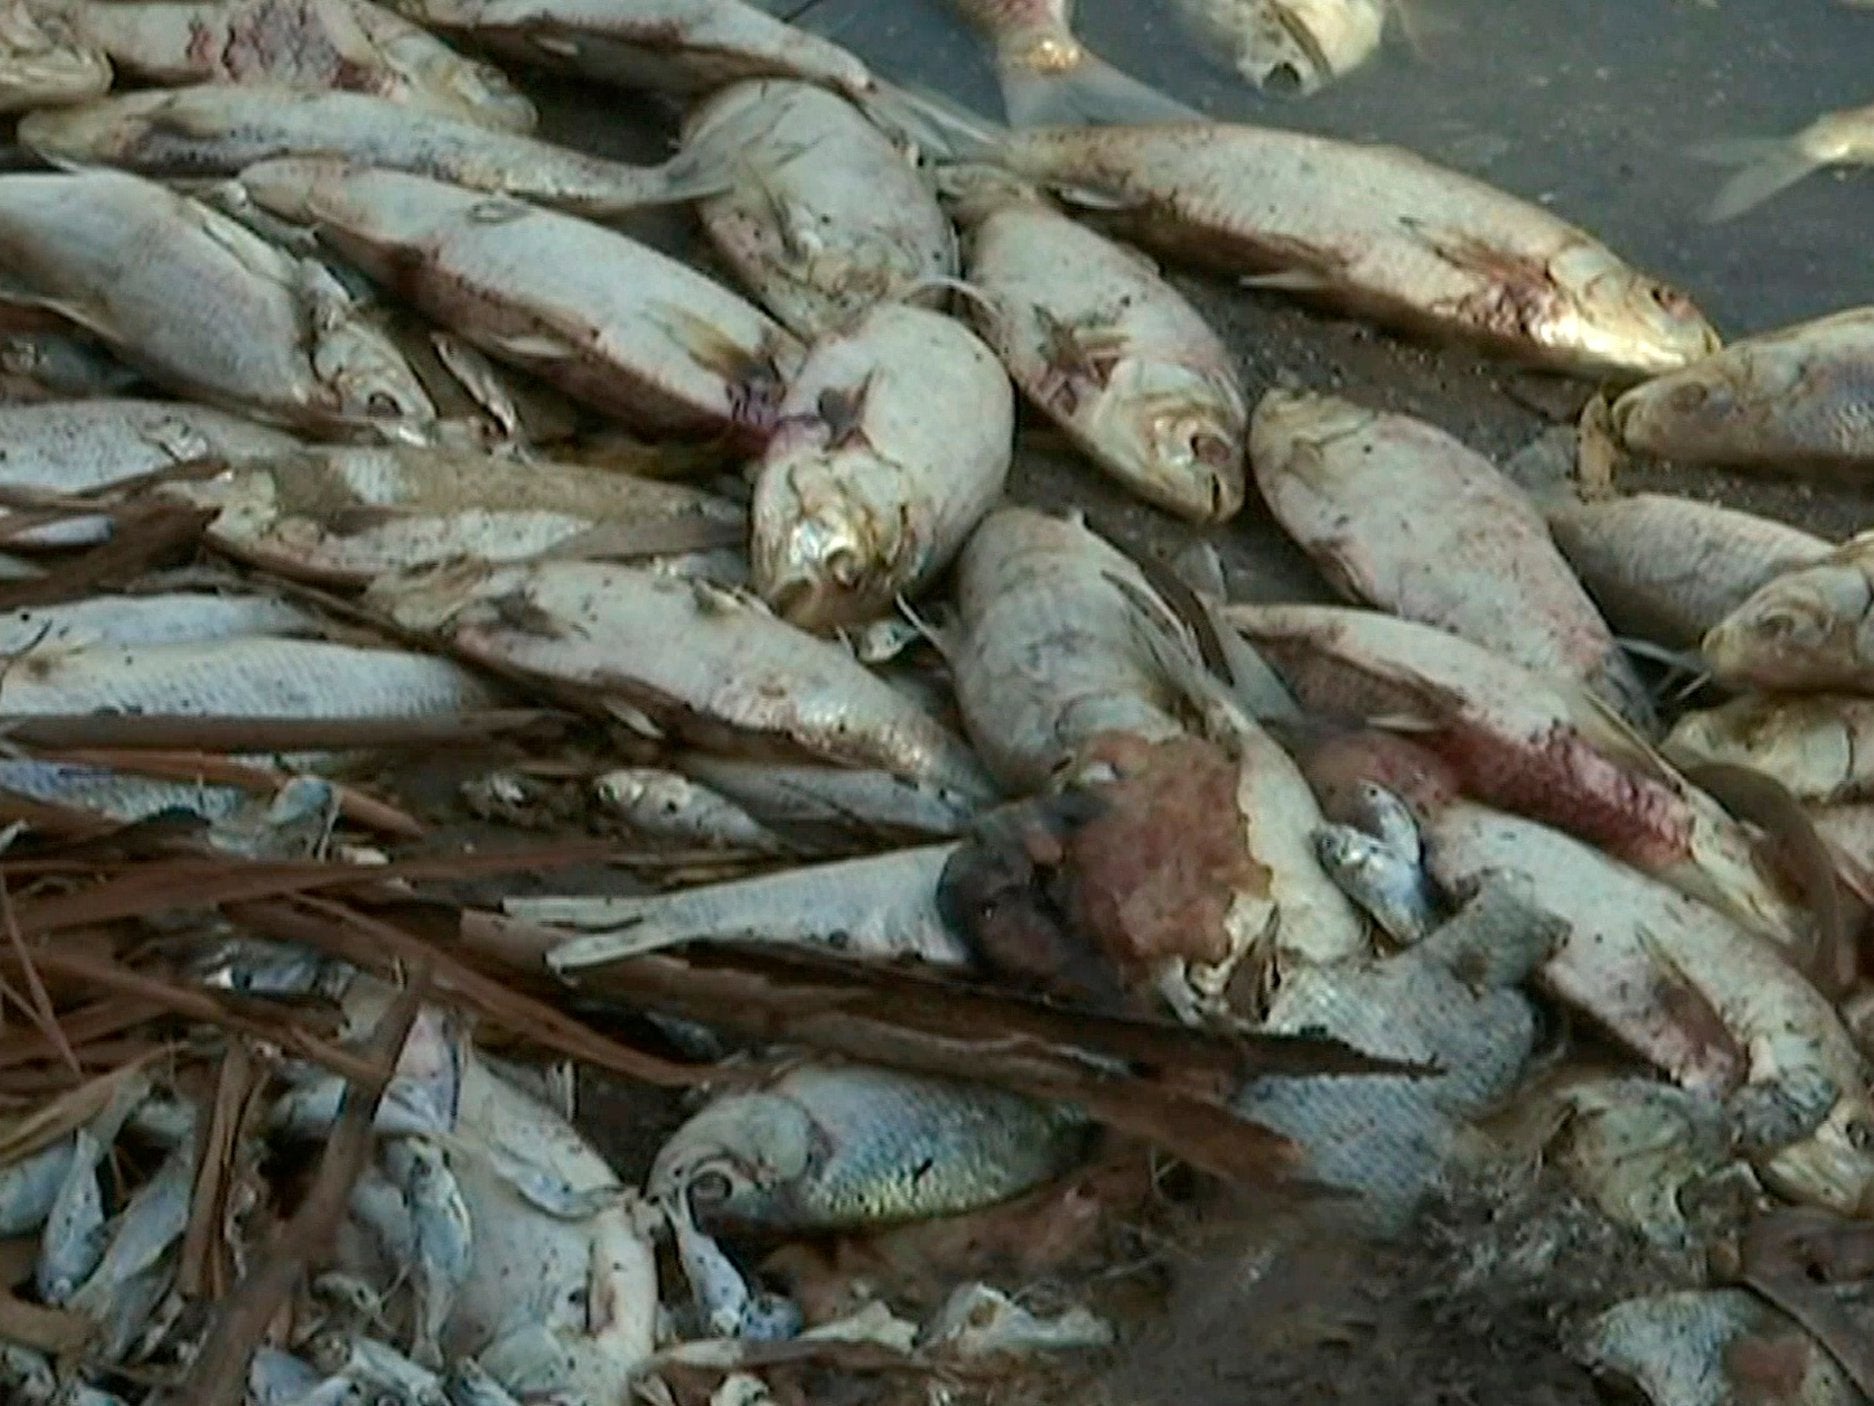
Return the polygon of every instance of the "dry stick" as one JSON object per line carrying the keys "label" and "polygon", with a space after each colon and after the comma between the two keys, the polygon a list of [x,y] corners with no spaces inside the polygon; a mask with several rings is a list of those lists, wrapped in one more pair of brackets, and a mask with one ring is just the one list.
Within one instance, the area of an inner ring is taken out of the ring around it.
{"label": "dry stick", "polygon": [[55,1010],[24,940],[4,877],[0,877],[0,913],[17,962],[25,978],[32,999],[26,1011],[76,1077],[81,1077],[80,1065],[65,1032],[61,1027]]}
{"label": "dry stick", "polygon": [[18,744],[49,749],[117,748],[166,751],[263,752],[416,746],[436,747],[485,743],[492,736],[524,730],[564,716],[544,709],[490,709],[455,714],[404,718],[305,718],[210,716],[195,714],[0,714],[0,735]]}
{"label": "dry stick", "polygon": [[[164,1007],[155,1002],[122,997],[111,997],[74,1010],[62,1016],[59,1024],[76,1051],[87,1044],[136,1028],[163,1013]],[[23,1031],[0,1037],[0,1073],[20,1064],[41,1060],[46,1054],[46,1040]]]}
{"label": "dry stick", "polygon": [[241,1406],[245,1396],[248,1365],[266,1330],[307,1268],[328,1248],[353,1187],[371,1152],[374,1116],[419,1011],[428,983],[429,969],[419,969],[359,1053],[366,1071],[354,1078],[305,1199],[274,1242],[273,1253],[224,1300],[183,1382],[157,1398],[158,1406]]}

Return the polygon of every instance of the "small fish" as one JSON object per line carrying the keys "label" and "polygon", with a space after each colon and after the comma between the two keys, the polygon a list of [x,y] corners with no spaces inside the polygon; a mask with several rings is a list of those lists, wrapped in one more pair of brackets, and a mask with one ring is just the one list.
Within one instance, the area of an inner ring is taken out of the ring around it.
{"label": "small fish", "polygon": [[0,1385],[18,1396],[9,1396],[9,1400],[18,1400],[22,1406],[52,1406],[58,1391],[58,1377],[49,1359],[36,1350],[10,1342],[0,1342]]}
{"label": "small fish", "polygon": [[1390,6],[1399,0],[1177,0],[1176,8],[1195,34],[1261,91],[1306,97],[1364,64],[1380,47]]}
{"label": "small fish", "polygon": [[1127,488],[1167,511],[1198,523],[1224,522],[1241,508],[1245,491],[1243,457],[1248,408],[1232,355],[1200,313],[1141,256],[1070,219],[1044,200],[1017,192],[997,200],[953,174],[951,187],[969,227],[966,312],[1033,405],[1060,427],[1093,462]]}
{"label": "small fish", "polygon": [[1730,220],[1760,205],[1819,170],[1831,165],[1874,165],[1874,103],[1864,107],[1825,114],[1792,136],[1777,138],[1731,138],[1696,145],[1690,150],[1693,157],[1721,166],[1738,168],[1703,214],[1710,223]]}
{"label": "small fish", "polygon": [[1191,108],[1116,69],[1081,43],[1069,27],[1075,0],[955,0],[965,17],[992,40],[1007,117],[1016,128],[1070,123],[1186,121],[1200,117]]}
{"label": "small fish", "polygon": [[822,1068],[804,1067],[759,1092],[723,1095],[689,1120],[661,1147],[648,1178],[648,1193],[657,1201],[685,1195],[699,1218],[797,1232],[860,1228],[981,1209],[1038,1186],[1073,1165],[1087,1141],[1087,1124],[1077,1115],[998,1090],[862,1067]]}
{"label": "small fish", "polygon": [[796,765],[716,756],[697,751],[680,754],[673,764],[686,775],[735,803],[757,822],[797,844],[849,849],[856,841],[882,847],[950,838],[962,834],[982,806],[980,796],[872,769]]}
{"label": "small fish", "polygon": [[1660,494],[1636,494],[1628,497],[1553,506],[1548,511],[1549,528],[1558,546],[1615,628],[1671,649],[1694,648],[1707,632],[1771,578],[1826,557],[1832,544],[1795,527],[1718,505]]}
{"label": "small fish", "polygon": [[462,1357],[449,1364],[444,1380],[444,1388],[451,1406],[520,1406],[519,1400],[493,1376],[472,1358]]}
{"label": "small fish", "polygon": [[106,92],[114,77],[109,59],[83,29],[76,16],[67,15],[62,6],[31,0],[6,0],[0,7],[0,113],[11,113],[86,100]]}
{"label": "small fish", "polygon": [[18,141],[53,164],[113,166],[165,177],[235,176],[257,162],[311,155],[419,175],[473,190],[502,194],[598,219],[692,199],[720,185],[718,178],[699,174],[683,156],[661,167],[636,167],[356,91],[304,92],[277,85],[208,83],[185,88],[147,90],[29,115],[19,123]]}
{"label": "small fish", "polygon": [[332,1377],[345,1377],[373,1394],[384,1393],[401,1406],[450,1406],[440,1376],[382,1343],[361,1334],[333,1335],[315,1344],[313,1354],[315,1362]]}
{"label": "small fish", "polygon": [[1784,696],[1753,694],[1740,697],[1717,708],[1683,715],[1662,744],[1662,753],[1682,768],[1713,762],[1748,767],[1769,775],[1802,801],[1829,804],[1874,800],[1874,699],[1840,695]]}
{"label": "small fish", "polygon": [[294,1406],[318,1386],[321,1380],[318,1372],[300,1357],[263,1343],[255,1351],[249,1363],[247,1385],[252,1406]]}
{"label": "small fish", "polygon": [[1581,681],[1643,729],[1654,721],[1645,690],[1586,592],[1552,542],[1541,514],[1525,493],[1488,461],[1450,434],[1412,417],[1375,411],[1339,397],[1273,390],[1258,405],[1251,428],[1250,451],[1259,489],[1276,518],[1343,595],[1460,636],[1535,671]]}
{"label": "small fish", "polygon": [[11,1238],[39,1232],[46,1221],[71,1169],[76,1150],[74,1135],[50,1143],[0,1169],[0,1236]]}
{"label": "small fish", "polygon": [[133,6],[77,6],[84,36],[101,47],[120,72],[166,88],[205,82],[278,84],[309,91],[341,90],[371,93],[417,109],[447,114],[499,130],[529,132],[538,118],[533,106],[495,66],[465,57],[392,11],[367,0],[152,0]]}
{"label": "small fish", "polygon": [[765,79],[728,87],[695,110],[686,121],[682,142],[684,157],[701,169],[727,171],[727,189],[700,201],[696,213],[715,250],[765,307],[792,332],[808,341],[835,332],[874,304],[895,298],[935,299],[944,295],[940,285],[957,274],[956,238],[926,179],[904,152],[843,98],[808,83]]}
{"label": "small fish", "polygon": [[107,1149],[88,1129],[81,1128],[75,1133],[74,1147],[66,1175],[49,1210],[41,1236],[41,1252],[35,1266],[34,1284],[43,1303],[62,1308],[97,1267],[105,1250],[107,1234],[99,1167]]}
{"label": "small fish", "polygon": [[174,1274],[174,1256],[169,1253],[186,1232],[195,1177],[195,1145],[191,1140],[170,1153],[156,1173],[111,1222],[111,1236],[97,1269],[71,1297],[66,1307],[99,1323],[102,1330],[97,1347],[106,1360],[119,1360],[131,1346],[168,1289]]}
{"label": "small fish", "polygon": [[707,1336],[721,1338],[750,1337],[749,1328],[762,1329],[756,1294],[718,1244],[694,1225],[685,1195],[678,1194],[664,1208],[684,1275],[690,1287],[693,1307]]}
{"label": "small fish", "polygon": [[416,435],[435,420],[435,408],[402,355],[323,265],[290,255],[210,207],[126,172],[91,170],[68,174],[0,175],[0,249],[5,297],[56,313],[94,334],[141,371],[168,389],[280,424],[339,434],[374,428]]}
{"label": "small fish", "polygon": [[0,463],[0,486],[16,490],[39,490],[58,495],[75,496],[165,471],[188,461],[214,459],[236,460],[288,452],[300,442],[286,433],[216,409],[176,402],[125,398],[0,406],[0,434],[8,448]]}
{"label": "small fish", "polygon": [[1628,448],[1676,461],[1762,468],[1785,473],[1805,469],[1863,471],[1874,467],[1874,307],[1861,307],[1740,341],[1702,361],[1644,383],[1620,396],[1611,409],[1613,429]]}
{"label": "small fish", "polygon": [[1866,627],[1874,591],[1874,537],[1873,533],[1854,537],[1817,562],[1795,568],[1769,581],[1727,615],[1705,637],[1700,648],[1716,680],[1729,688],[1799,692],[1837,690],[1847,692],[1874,692],[1874,634]]}
{"label": "small fish", "polygon": [[968,945],[946,923],[937,905],[938,884],[955,845],[941,844],[821,864],[795,867],[771,874],[638,897],[508,899],[504,910],[527,920],[557,925],[582,933],[552,951],[547,962],[562,976],[631,956],[697,941],[754,941],[824,947],[858,956],[910,958],[950,967],[970,965]]}
{"label": "small fish", "polygon": [[699,782],[675,772],[647,767],[633,767],[610,770],[593,781],[593,796],[608,814],[620,820],[635,834],[677,846],[766,854],[787,854],[793,850],[789,842],[752,817],[737,804]]}
{"label": "small fish", "polygon": [[[1012,459],[1015,410],[1010,382],[990,349],[962,325],[938,313],[900,304],[881,304],[813,345],[779,409],[779,426],[756,469],[750,551],[755,587],[780,616],[811,630],[860,623],[888,614],[898,599],[917,596],[952,560],[974,528],[1001,498]],[[950,410],[960,404],[971,410],[961,423]]]}
{"label": "small fish", "polygon": [[413,1232],[413,1268],[417,1298],[416,1324],[411,1352],[416,1361],[435,1368],[441,1361],[440,1335],[471,1268],[473,1252],[473,1229],[470,1213],[442,1148],[429,1138],[405,1137],[388,1142],[383,1155],[387,1166],[404,1193]]}
{"label": "small fish", "polygon": [[1403,801],[1382,787],[1369,782],[1360,784],[1360,798],[1369,816],[1360,829],[1347,825],[1327,825],[1314,830],[1313,843],[1322,867],[1361,908],[1395,941],[1409,945],[1418,941],[1437,924],[1441,902],[1425,870],[1417,821]]}
{"label": "small fish", "polygon": [[178,592],[135,596],[104,596],[0,614],[0,656],[113,646],[148,646],[185,643],[200,644],[243,637],[312,634],[316,621],[301,608],[273,597]]}
{"label": "small fish", "polygon": [[337,252],[491,357],[534,373],[572,396],[645,430],[705,438],[733,431],[760,442],[771,429],[784,384],[802,353],[792,336],[753,306],[692,269],[622,235],[572,216],[402,173],[310,159],[264,162],[242,173],[239,181],[256,204],[277,216],[312,225]]}

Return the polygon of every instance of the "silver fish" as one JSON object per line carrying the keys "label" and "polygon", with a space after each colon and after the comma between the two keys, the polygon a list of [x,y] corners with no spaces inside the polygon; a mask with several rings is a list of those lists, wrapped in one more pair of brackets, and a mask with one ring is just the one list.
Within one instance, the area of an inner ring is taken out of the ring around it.
{"label": "silver fish", "polygon": [[1665,495],[1641,494],[1628,497],[1555,506],[1547,511],[1552,537],[1615,628],[1673,649],[1695,647],[1705,634],[1760,587],[1784,572],[1819,561],[1831,551],[1831,543],[1793,526],[1713,504]]}
{"label": "silver fish", "polygon": [[1708,632],[1700,648],[1716,679],[1728,687],[1799,692],[1830,690],[1865,692],[1874,686],[1874,636],[1867,627],[1874,587],[1874,533],[1865,533],[1847,541],[1821,560],[1793,569],[1765,583]]}
{"label": "silver fish", "polygon": [[1053,123],[1182,121],[1198,115],[1185,105],[1113,67],[1078,40],[1070,25],[1075,0],[955,0],[958,9],[992,41],[1008,121],[1021,128]]}
{"label": "silver fish", "polygon": [[252,1406],[293,1406],[320,1384],[319,1374],[299,1356],[262,1343],[255,1351],[249,1363],[247,1386]]}
{"label": "silver fish", "polygon": [[[785,750],[824,761],[877,767],[982,793],[989,790],[966,747],[912,701],[863,667],[838,645],[809,636],[738,595],[706,584],[620,566],[553,560],[524,566],[454,568],[431,576],[381,581],[366,598],[405,628],[432,633],[464,656],[589,699],[591,706],[655,721],[721,750]],[[644,649],[646,639],[671,642],[668,649]]]}
{"label": "silver fish", "polygon": [[979,188],[979,178],[950,176],[950,185],[969,228],[966,311],[1032,404],[1062,429],[1093,462],[1127,488],[1168,511],[1197,522],[1225,521],[1241,508],[1245,492],[1243,456],[1248,410],[1232,354],[1199,312],[1140,255],[1079,224],[1042,200],[1015,191],[1000,198]]}
{"label": "silver fish", "polygon": [[1398,0],[1176,0],[1176,8],[1200,39],[1260,90],[1306,97],[1365,63],[1378,49],[1384,33],[1389,6]]}
{"label": "silver fish", "polygon": [[620,820],[634,833],[663,842],[695,847],[767,854],[787,854],[793,846],[729,799],[679,773],[654,768],[634,767],[610,770],[593,781],[593,795],[606,812]]}
{"label": "silver fish", "polygon": [[[1757,1383],[1737,1380],[1732,1349],[1748,1342],[1777,1345],[1777,1399],[1806,1406],[1851,1406],[1862,1394],[1826,1349],[1771,1305],[1745,1289],[1675,1290],[1626,1300],[1598,1315],[1571,1335],[1570,1350],[1585,1366],[1654,1406],[1728,1406],[1763,1390]],[[1786,1388],[1780,1384],[1786,1371],[1792,1379]]]}
{"label": "silver fish", "polygon": [[495,66],[460,55],[429,33],[370,0],[146,0],[133,6],[81,4],[71,7],[86,38],[101,47],[121,72],[163,87],[208,82],[280,84],[311,91],[344,90],[372,93],[418,109],[445,113],[498,130],[530,131],[538,118],[533,106]]}
{"label": "silver fish", "polygon": [[473,190],[504,194],[597,218],[693,198],[721,185],[716,176],[701,177],[684,156],[660,167],[636,167],[586,154],[516,133],[498,131],[446,114],[428,112],[366,93],[342,91],[305,92],[277,85],[209,83],[180,89],[158,89],[109,97],[90,103],[31,114],[19,123],[18,140],[28,149],[56,164],[106,164],[159,176],[236,175],[251,165],[277,158],[317,156],[417,174]]}
{"label": "silver fish", "polygon": [[[1817,171],[1832,165],[1874,165],[1874,103],[1863,107],[1827,113],[1791,136],[1778,138],[1728,138],[1697,144],[1690,151],[1695,157],[1736,170],[1704,213],[1707,220],[1717,222],[1732,219],[1750,210]],[[1846,0],[1861,5],[1866,0]]]}
{"label": "silver fish", "polygon": [[0,1235],[10,1238],[38,1232],[46,1221],[72,1166],[76,1145],[74,1135],[50,1143],[0,1169]]}
{"label": "silver fish", "polygon": [[756,941],[825,947],[860,955],[917,959],[945,966],[967,966],[972,959],[966,943],[947,924],[937,906],[938,885],[955,845],[941,844],[824,864],[795,867],[773,874],[640,897],[508,899],[504,908],[517,916],[582,932],[549,953],[549,965],[563,975],[666,947],[709,940]]}
{"label": "silver fish", "polygon": [[58,1378],[50,1360],[36,1350],[9,1342],[0,1342],[0,1385],[7,1388],[23,1406],[51,1406],[58,1392]]}
{"label": "silver fish", "polygon": [[496,359],[532,371],[569,394],[646,430],[707,436],[731,430],[764,437],[801,350],[790,335],[756,308],[684,265],[611,230],[566,215],[404,174],[315,160],[282,160],[253,166],[239,178],[254,202],[278,216],[312,225],[339,253]]}
{"label": "silver fish", "polygon": [[62,7],[34,0],[6,0],[0,7],[0,114],[81,101],[102,94],[110,87],[113,75],[109,59]]}
{"label": "silver fish", "polygon": [[976,794],[897,776],[880,770],[794,765],[721,757],[694,751],[680,754],[673,763],[683,773],[733,801],[758,822],[797,843],[849,848],[855,840],[876,845],[894,840],[904,843],[950,838],[965,832],[983,802]]}
{"label": "silver fish", "polygon": [[41,1251],[35,1267],[35,1286],[42,1301],[56,1308],[65,1305],[85,1280],[97,1269],[106,1245],[105,1214],[98,1167],[107,1149],[90,1131],[81,1127],[74,1135],[74,1147],[65,1178],[49,1210],[41,1236]]}
{"label": "silver fish", "polygon": [[348,1378],[372,1393],[385,1393],[402,1406],[450,1406],[438,1375],[385,1345],[359,1333],[326,1338],[313,1346],[314,1361],[331,1376]]}
{"label": "silver fish", "polygon": [[[764,451],[755,481],[751,554],[755,587],[780,615],[813,630],[861,622],[889,613],[896,599],[918,595],[951,561],[975,527],[1002,496],[1013,454],[1014,402],[1009,382],[991,350],[959,323],[937,313],[900,304],[881,304],[813,345],[780,406],[778,429]],[[960,424],[948,407],[971,407]]]}
{"label": "silver fish", "polygon": [[167,401],[113,399],[65,401],[0,408],[0,433],[8,448],[0,463],[0,486],[75,496],[163,471],[190,460],[225,459],[232,461],[291,451],[299,442],[283,432],[216,409]]}
{"label": "silver fish", "polygon": [[420,433],[436,411],[405,360],[322,265],[290,256],[217,211],[128,173],[91,171],[74,174],[0,176],[0,248],[6,297],[60,314],[103,340],[153,380],[179,392],[276,422],[331,432],[354,432],[376,427],[391,433]]}
{"label": "silver fish", "polygon": [[181,781],[169,781],[77,763],[23,759],[0,759],[0,791],[37,801],[84,811],[125,825],[170,812],[192,815],[211,824],[234,817],[248,802],[249,794],[239,788]]}
{"label": "silver fish", "polygon": [[685,1195],[698,1217],[796,1232],[865,1227],[981,1209],[1039,1185],[1070,1167],[1085,1145],[1086,1125],[1079,1116],[999,1090],[863,1067],[823,1068],[803,1067],[760,1092],[723,1095],[689,1120],[661,1147],[648,1178],[648,1192],[656,1201]]}
{"label": "silver fish", "polygon": [[1874,307],[1862,307],[1743,340],[1700,362],[1646,382],[1622,395],[1611,408],[1613,430],[1630,449],[1683,462],[1764,467],[1781,472],[1804,469],[1865,470],[1874,466]]}
{"label": "silver fish", "polygon": [[72,1296],[67,1306],[102,1325],[99,1350],[107,1360],[117,1361],[129,1350],[173,1280],[174,1256],[169,1253],[186,1231],[195,1176],[195,1145],[187,1141],[170,1154],[156,1173],[112,1221],[112,1235],[97,1269]]}
{"label": "silver fish", "polygon": [[430,1139],[405,1137],[391,1141],[384,1150],[385,1163],[400,1184],[407,1203],[414,1236],[414,1272],[418,1306],[412,1350],[414,1360],[433,1367],[441,1363],[440,1335],[473,1262],[473,1228],[469,1210],[442,1148]]}
{"label": "silver fish", "polygon": [[118,359],[98,339],[73,331],[21,332],[0,339],[0,399],[10,403],[32,403],[69,398],[126,395],[144,384],[141,374]]}
{"label": "silver fish", "polygon": [[305,610],[273,597],[177,592],[138,596],[102,596],[50,606],[24,608],[0,615],[0,656],[112,646],[141,646],[209,642],[244,637],[311,633],[316,623]]}
{"label": "silver fish", "polygon": [[1359,829],[1349,825],[1327,825],[1314,830],[1314,847],[1324,870],[1396,941],[1406,945],[1418,941],[1437,924],[1440,900],[1426,870],[1417,821],[1403,801],[1377,785],[1366,781],[1356,788],[1366,813]]}
{"label": "silver fish", "polygon": [[843,98],[808,83],[769,79],[730,86],[696,109],[685,121],[683,155],[700,169],[728,172],[728,189],[699,202],[697,215],[716,252],[774,316],[798,336],[809,340],[833,332],[873,305],[896,297],[942,298],[935,284],[957,275],[956,236],[925,179],[904,153]]}
{"label": "silver fish", "polygon": [[450,1364],[445,1375],[444,1387],[452,1406],[520,1406],[519,1401],[494,1377],[473,1359],[465,1358]]}

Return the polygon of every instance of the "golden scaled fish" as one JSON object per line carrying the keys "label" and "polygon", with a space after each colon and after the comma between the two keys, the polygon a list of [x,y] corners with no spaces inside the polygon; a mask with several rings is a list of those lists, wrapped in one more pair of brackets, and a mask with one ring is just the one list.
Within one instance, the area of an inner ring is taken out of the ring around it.
{"label": "golden scaled fish", "polygon": [[1008,120],[1018,128],[1060,123],[1187,121],[1202,117],[1189,107],[1118,70],[1087,48],[1074,34],[1071,24],[1074,0],[954,0],[961,13],[991,40]]}
{"label": "golden scaled fish", "polygon": [[1792,570],[1766,583],[1707,633],[1701,649],[1717,681],[1731,688],[1800,692],[1836,690],[1855,692],[1874,692],[1874,534],[1864,533],[1841,545],[1822,560]]}
{"label": "golden scaled fish", "polygon": [[1749,211],[1817,171],[1832,165],[1874,165],[1874,103],[1863,107],[1827,113],[1793,135],[1779,138],[1730,138],[1693,146],[1690,154],[1709,163],[1737,169],[1705,212],[1707,221],[1723,222]]}

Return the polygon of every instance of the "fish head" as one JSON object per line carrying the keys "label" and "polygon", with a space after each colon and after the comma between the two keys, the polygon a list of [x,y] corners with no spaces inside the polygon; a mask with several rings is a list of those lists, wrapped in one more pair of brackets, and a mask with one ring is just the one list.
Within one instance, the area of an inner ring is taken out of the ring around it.
{"label": "fish head", "polygon": [[1234,5],[1205,4],[1206,26],[1215,40],[1233,50],[1233,62],[1241,74],[1260,90],[1299,97],[1314,93],[1337,76],[1359,66],[1379,44],[1385,20],[1385,5],[1375,0],[1246,0]]}
{"label": "fish head", "polygon": [[1603,246],[1583,240],[1549,262],[1546,281],[1560,296],[1556,309],[1546,318],[1549,337],[1570,343],[1575,352],[1609,368],[1635,375],[1653,376],[1673,372],[1719,352],[1723,340],[1687,293],[1629,267]]}
{"label": "fish head", "polygon": [[427,443],[427,427],[434,426],[440,415],[423,382],[391,337],[368,320],[359,316],[320,331],[313,355],[313,368],[335,403],[338,416],[348,422],[373,425],[390,438],[409,443]]}
{"label": "fish head", "polygon": [[649,813],[676,816],[690,808],[695,799],[696,787],[684,777],[652,768],[620,768],[607,773],[598,784],[605,801],[616,810],[636,815]]}
{"label": "fish head", "polygon": [[899,566],[915,549],[910,525],[899,512],[880,512],[864,498],[864,485],[873,478],[888,482],[893,467],[864,448],[803,458],[788,466],[775,463],[762,473],[753,501],[750,558],[755,588],[779,615],[802,628],[821,629],[865,621],[890,607]]}
{"label": "fish head", "polygon": [[120,162],[151,139],[153,121],[176,100],[174,92],[162,89],[106,97],[100,101],[40,109],[21,118],[16,130],[18,142],[41,156],[85,162]]}
{"label": "fish head", "polygon": [[1222,522],[1233,516],[1243,504],[1246,485],[1244,457],[1248,414],[1241,394],[1226,374],[1165,362],[1128,359],[1115,365],[1085,427],[1089,438],[1134,490],[1162,507],[1198,522]]}
{"label": "fish head", "polygon": [[1313,392],[1272,389],[1257,404],[1250,421],[1249,448],[1251,462],[1260,465],[1281,464],[1291,469],[1300,467],[1307,454],[1332,441],[1363,432],[1378,416],[1373,410],[1341,397]]}
{"label": "fish head", "polygon": [[353,202],[346,198],[347,177],[358,168],[343,159],[327,157],[286,157],[256,163],[242,170],[236,180],[246,197],[265,211],[298,224],[315,226],[325,219],[342,215]]}
{"label": "fish head", "polygon": [[772,1092],[727,1095],[706,1107],[678,1129],[657,1153],[647,1183],[648,1198],[666,1204],[683,1197],[692,1216],[701,1221],[723,1221],[758,1224],[783,1216],[792,1189],[806,1180],[826,1155],[825,1137],[805,1108],[793,1100]]}
{"label": "fish head", "polygon": [[1866,576],[1849,562],[1827,561],[1770,581],[1707,633],[1700,650],[1716,676],[1728,682],[1747,682],[1762,688],[1799,687],[1817,683],[1819,674],[1853,674],[1859,652],[1856,629],[1870,607],[1870,585]]}

